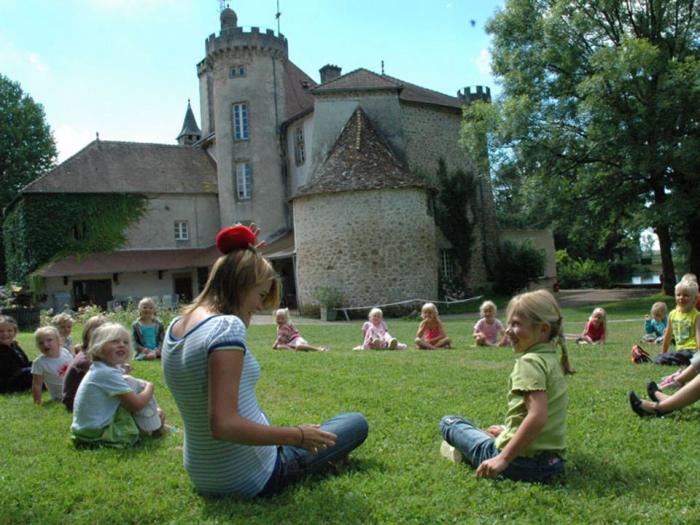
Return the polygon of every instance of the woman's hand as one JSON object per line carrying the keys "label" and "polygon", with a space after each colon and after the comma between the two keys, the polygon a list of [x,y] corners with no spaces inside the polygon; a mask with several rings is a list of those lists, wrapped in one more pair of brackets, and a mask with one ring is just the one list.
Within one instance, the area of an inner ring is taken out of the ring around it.
{"label": "woman's hand", "polygon": [[330,447],[334,447],[337,435],[320,429],[320,425],[316,424],[317,425],[301,425],[297,427],[300,431],[300,443],[298,447],[313,453],[315,454]]}
{"label": "woman's hand", "polygon": [[505,430],[505,426],[501,425],[492,425],[487,429],[486,433],[491,436],[491,437],[496,438]]}
{"label": "woman's hand", "polygon": [[[256,241],[258,237],[262,231],[258,228],[257,228],[254,222],[251,222],[249,226],[250,229],[254,234]],[[255,245],[255,248],[259,250],[263,248],[265,244],[264,240]]]}

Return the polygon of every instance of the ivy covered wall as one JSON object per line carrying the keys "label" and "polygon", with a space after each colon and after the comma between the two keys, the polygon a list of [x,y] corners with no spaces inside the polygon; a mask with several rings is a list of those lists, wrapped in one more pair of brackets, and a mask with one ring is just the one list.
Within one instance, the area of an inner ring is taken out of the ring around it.
{"label": "ivy covered wall", "polygon": [[72,255],[77,256],[100,252],[112,252],[124,245],[127,240],[125,233],[128,227],[139,220],[147,210],[148,199],[145,195],[135,194],[28,194],[23,196],[6,217],[3,227],[8,281],[27,284],[31,273],[48,263]]}

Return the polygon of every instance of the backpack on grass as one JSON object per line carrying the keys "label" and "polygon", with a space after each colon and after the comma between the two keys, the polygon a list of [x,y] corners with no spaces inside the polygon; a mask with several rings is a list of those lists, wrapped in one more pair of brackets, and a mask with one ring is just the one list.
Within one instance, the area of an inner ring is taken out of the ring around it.
{"label": "backpack on grass", "polygon": [[638,364],[650,362],[652,361],[649,355],[642,347],[638,345],[634,345],[631,351],[631,358],[632,362]]}

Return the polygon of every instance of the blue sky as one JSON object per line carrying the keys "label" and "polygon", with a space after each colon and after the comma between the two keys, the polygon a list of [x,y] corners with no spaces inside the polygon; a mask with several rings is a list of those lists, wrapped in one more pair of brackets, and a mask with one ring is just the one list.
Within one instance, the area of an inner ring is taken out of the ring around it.
{"label": "blue sky", "polygon": [[[204,58],[204,39],[219,31],[219,0],[0,0],[0,73],[19,83],[43,108],[56,137],[61,162],[93,140],[97,131],[104,140],[173,143],[182,126],[188,98],[192,98],[195,115],[201,125],[196,64]],[[318,69],[329,63],[342,67],[344,73],[363,67],[380,73],[382,59],[388,75],[454,96],[464,86],[489,85],[494,93],[498,89],[489,70],[489,38],[484,29],[485,23],[506,0],[280,0],[281,32],[288,38],[290,59],[318,82]],[[277,0],[227,1],[236,12],[240,25],[276,29]]]}

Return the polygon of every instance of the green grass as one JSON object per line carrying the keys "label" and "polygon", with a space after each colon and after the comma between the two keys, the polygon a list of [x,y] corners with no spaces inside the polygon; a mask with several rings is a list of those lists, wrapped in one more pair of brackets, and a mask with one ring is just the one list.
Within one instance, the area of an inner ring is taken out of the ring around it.
{"label": "green grass", "polygon": [[[695,471],[699,407],[690,407],[666,418],[641,420],[631,412],[626,395],[630,387],[642,394],[646,380],[668,373],[671,369],[630,363],[630,349],[643,333],[642,317],[656,298],[604,305],[609,313],[610,340],[604,348],[570,347],[570,356],[579,373],[569,379],[568,459],[566,476],[549,486],[498,480],[474,481],[474,470],[465,465],[454,465],[440,457],[438,423],[444,414],[460,414],[483,426],[503,422],[507,381],[514,359],[511,349],[470,349],[473,320],[447,320],[445,325],[457,349],[431,352],[352,352],[351,347],[360,343],[360,323],[300,326],[302,335],[312,343],[332,346],[328,354],[285,353],[269,349],[275,337],[275,326],[251,326],[248,341],[263,369],[257,397],[277,426],[320,421],[342,411],[362,411],[371,425],[368,441],[353,454],[351,463],[341,474],[312,477],[268,502],[204,498],[194,493],[182,463],[181,434],[146,441],[127,451],[74,449],[69,438],[70,415],[57,402],[35,407],[29,393],[0,397],[0,523],[26,524],[149,523],[244,523],[249,524],[316,523],[696,523],[700,518],[700,505],[691,494],[700,483],[700,471]],[[182,425],[175,405],[165,386],[159,363],[137,362],[135,375],[156,383],[156,397],[173,424]],[[564,311],[567,332],[580,332],[592,307]],[[408,342],[414,337],[418,322],[388,320],[389,328],[400,340]],[[30,353],[34,353],[30,334],[21,334],[20,343]]]}

